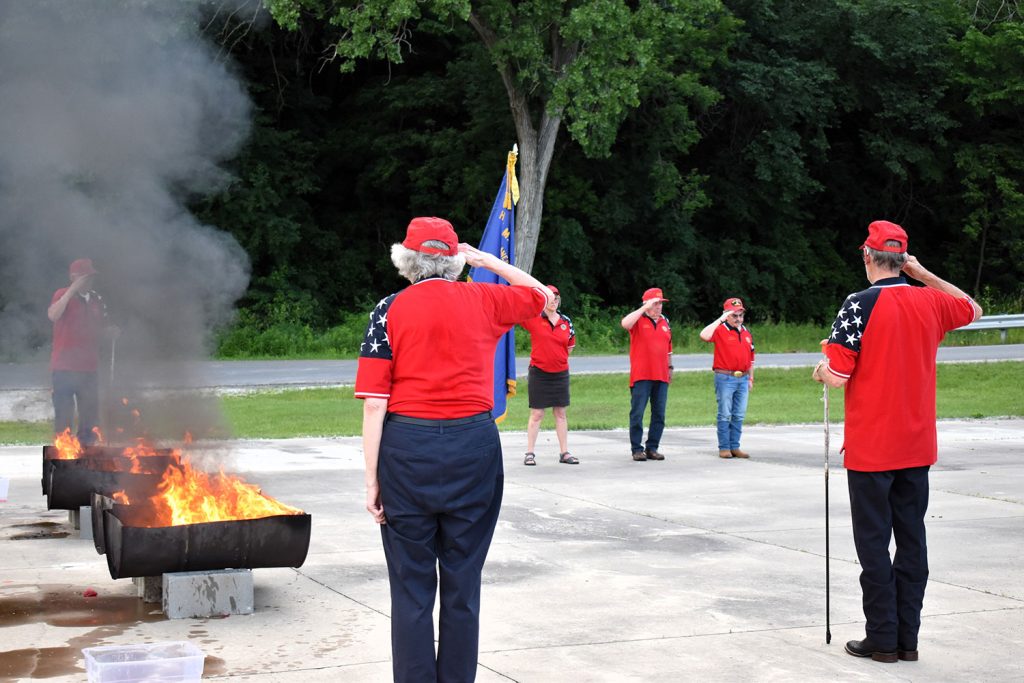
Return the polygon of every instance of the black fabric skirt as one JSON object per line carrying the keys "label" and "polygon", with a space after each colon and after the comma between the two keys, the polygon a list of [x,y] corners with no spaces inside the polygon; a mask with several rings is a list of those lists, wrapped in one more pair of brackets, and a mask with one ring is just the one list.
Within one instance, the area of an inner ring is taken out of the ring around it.
{"label": "black fabric skirt", "polygon": [[570,394],[569,371],[550,373],[531,365],[528,371],[528,389],[529,407],[533,409],[540,409],[552,407],[567,407],[570,403]]}

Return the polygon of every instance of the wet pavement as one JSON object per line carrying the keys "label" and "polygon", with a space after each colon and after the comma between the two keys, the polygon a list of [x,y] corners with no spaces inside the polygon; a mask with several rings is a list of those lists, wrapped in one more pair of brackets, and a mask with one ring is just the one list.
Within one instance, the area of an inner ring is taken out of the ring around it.
{"label": "wet pavement", "polygon": [[[880,664],[843,654],[843,642],[863,636],[858,571],[850,531],[845,473],[836,454],[842,426],[833,425],[830,477],[830,644],[826,645],[824,459],[821,425],[747,427],[743,445],[751,460],[720,460],[711,429],[668,429],[662,445],[665,462],[632,462],[625,431],[571,433],[570,447],[582,464],[560,466],[552,433],[541,433],[537,467],[523,467],[524,433],[504,433],[506,477],[505,501],[484,577],[479,681],[823,681],[827,680],[1016,681],[1024,679],[1024,591],[1024,419],[940,422],[940,463],[933,468],[928,522],[931,576],[924,607],[919,663]],[[0,475],[12,479],[8,502],[0,504],[0,680],[83,681],[82,647],[189,639],[206,654],[205,678],[237,681],[384,681],[390,679],[389,596],[379,532],[363,509],[362,462],[358,438],[237,442],[223,464],[261,485],[268,494],[312,514],[313,534],[308,558],[301,569],[255,569],[255,614],[217,619],[167,620],[154,605],[142,604],[130,579],[110,580],[104,558],[67,523],[67,512],[46,510],[39,491],[39,447],[0,447]]]}

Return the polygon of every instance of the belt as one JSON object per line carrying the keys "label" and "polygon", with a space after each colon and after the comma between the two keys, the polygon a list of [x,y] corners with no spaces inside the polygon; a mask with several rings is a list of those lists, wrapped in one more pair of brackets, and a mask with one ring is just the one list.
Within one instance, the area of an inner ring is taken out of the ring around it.
{"label": "belt", "polygon": [[715,368],[712,369],[714,373],[732,376],[737,378],[745,376],[748,374],[748,371],[733,371]]}
{"label": "belt", "polygon": [[478,414],[460,418],[448,419],[427,419],[408,416],[395,413],[388,413],[386,421],[430,427],[440,427],[444,426],[449,427],[476,423],[494,419],[490,411],[486,411]]}

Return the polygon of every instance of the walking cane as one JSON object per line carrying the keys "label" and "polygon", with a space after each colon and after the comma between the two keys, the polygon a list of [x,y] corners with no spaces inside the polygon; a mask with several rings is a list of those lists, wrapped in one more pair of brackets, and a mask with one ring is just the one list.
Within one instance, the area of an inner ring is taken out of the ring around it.
{"label": "walking cane", "polygon": [[825,453],[824,466],[825,498],[825,531],[826,565],[826,644],[830,643],[831,639],[830,626],[830,570],[829,523],[829,397],[829,386],[823,383],[824,421],[824,449]]}
{"label": "walking cane", "polygon": [[110,374],[110,384],[111,392],[113,392],[114,380],[115,365],[116,345],[117,336],[113,336],[111,340]]}

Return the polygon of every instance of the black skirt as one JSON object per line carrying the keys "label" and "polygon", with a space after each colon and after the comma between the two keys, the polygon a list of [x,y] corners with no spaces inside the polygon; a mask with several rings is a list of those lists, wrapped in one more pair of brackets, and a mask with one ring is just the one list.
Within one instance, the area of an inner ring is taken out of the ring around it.
{"label": "black skirt", "polygon": [[570,404],[569,371],[565,370],[560,372],[550,373],[531,365],[528,371],[528,388],[529,408],[534,409],[542,409],[552,407],[566,407]]}

